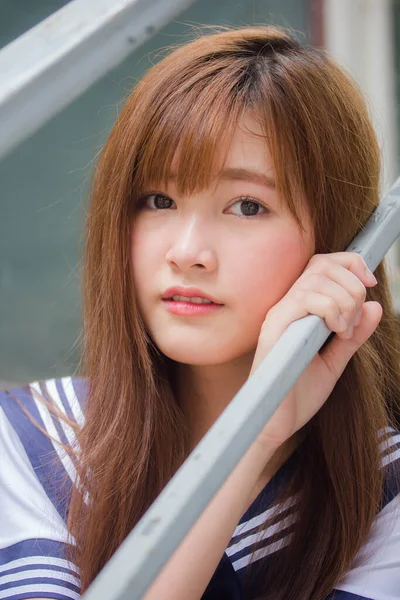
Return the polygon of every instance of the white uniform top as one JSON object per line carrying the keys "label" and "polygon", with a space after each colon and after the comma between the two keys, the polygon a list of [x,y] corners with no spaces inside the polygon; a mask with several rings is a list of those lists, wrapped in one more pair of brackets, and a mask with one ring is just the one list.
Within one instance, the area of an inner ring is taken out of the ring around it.
{"label": "white uniform top", "polygon": [[[33,383],[26,387],[0,393],[0,600],[21,600],[33,597],[76,600],[80,597],[79,569],[64,558],[67,543],[75,543],[68,534],[66,523],[72,483],[75,478],[75,463],[57,442],[50,439],[34,426],[15,400],[15,396],[34,419],[57,441],[72,445],[75,437],[71,428],[51,415],[47,408],[33,396],[34,390],[50,394],[65,415],[82,426],[84,419],[84,409],[87,390],[85,379],[64,378]],[[393,480],[389,478],[385,486],[381,510],[377,515],[367,541],[355,559],[351,569],[341,580],[327,598],[338,600],[400,600],[400,497],[396,492]],[[243,516],[238,525],[204,596],[204,600],[245,600],[241,591],[241,581],[254,549],[255,530],[268,516],[277,484],[291,472],[295,455],[292,455],[271,480]],[[251,560],[267,560],[276,552],[290,542],[290,526],[296,518],[296,497],[280,507],[281,520],[265,530],[262,535],[262,543]],[[381,444],[382,465],[390,464],[393,474],[400,473],[400,433],[389,428],[390,441]]]}

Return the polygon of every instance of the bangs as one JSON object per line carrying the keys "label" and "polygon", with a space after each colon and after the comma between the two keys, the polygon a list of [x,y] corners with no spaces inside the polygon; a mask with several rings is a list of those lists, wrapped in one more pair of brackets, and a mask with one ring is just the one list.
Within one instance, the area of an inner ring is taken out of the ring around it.
{"label": "bangs", "polygon": [[[284,202],[300,226],[305,207],[300,160],[301,154],[296,146],[296,128],[300,127],[292,106],[296,99],[279,79],[276,68],[258,54],[254,55],[243,45],[223,50],[214,46],[212,52],[199,48],[199,54],[188,58],[182,48],[154,67],[139,85],[139,90],[128,110],[127,121],[132,123],[133,134],[129,134],[131,145],[129,208],[134,212],[140,195],[159,186],[166,187],[169,181],[173,180],[179,195],[186,196],[208,188],[226,162],[232,139],[244,112],[251,111],[260,121],[265,141],[269,148],[275,169],[276,188],[280,200]],[[122,131],[120,142],[128,148],[126,132]]]}
{"label": "bangs", "polygon": [[246,97],[243,90],[238,92],[238,65],[231,65],[221,68],[205,77],[203,69],[202,78],[196,82],[184,81],[183,73],[180,82],[175,82],[176,87],[149,109],[150,114],[142,130],[142,137],[134,171],[133,184],[134,195],[138,194],[151,185],[168,183],[168,179],[173,178],[180,196],[200,191],[209,186],[216,169],[222,168],[227,156],[231,140],[240,118],[247,105]]}

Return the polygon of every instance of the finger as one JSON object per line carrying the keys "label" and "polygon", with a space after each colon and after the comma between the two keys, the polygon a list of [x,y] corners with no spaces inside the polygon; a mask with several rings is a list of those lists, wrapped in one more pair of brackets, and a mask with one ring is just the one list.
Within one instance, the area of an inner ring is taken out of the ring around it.
{"label": "finger", "polygon": [[[323,319],[330,330],[337,333],[346,331],[349,325],[345,320],[341,321],[342,316],[341,315],[339,306],[332,297],[316,292],[308,292],[305,292],[303,302],[308,314],[316,315]],[[295,293],[299,296],[298,292]]]}
{"label": "finger", "polygon": [[[308,278],[307,283],[314,292],[325,295],[333,299],[336,303],[339,314],[344,318],[346,325],[341,327],[336,331],[344,331],[350,324],[351,320],[353,320],[364,302],[366,294],[365,288],[355,275],[338,265],[336,265],[339,272],[337,275],[338,283],[326,276],[314,273]],[[347,274],[351,279],[352,295],[342,284],[343,280],[347,286]]]}
{"label": "finger", "polygon": [[353,273],[367,286],[371,286],[376,285],[377,281],[372,272],[370,271],[362,257],[358,253],[350,252],[339,252],[335,253],[314,255],[309,261],[308,266],[310,268],[315,272],[327,272],[329,269],[332,262],[340,265]]}
{"label": "finger", "polygon": [[269,310],[262,325],[258,343],[257,351],[266,354],[275,344],[289,325],[294,321],[308,315],[308,310],[304,307],[302,302],[294,302],[291,297],[288,295],[283,298],[273,307]]}
{"label": "finger", "polygon": [[[332,262],[328,269],[324,274],[326,277],[342,287],[355,299],[358,311],[360,309],[366,298],[366,294],[367,292],[366,287],[356,275],[341,265]],[[314,274],[315,277],[318,277],[318,274]]]}
{"label": "finger", "polygon": [[279,303],[279,313],[275,307],[269,312],[262,326],[259,341],[262,345],[262,350],[267,353],[276,342],[288,326],[294,321],[310,314],[318,316],[322,318],[330,330],[337,333],[346,331],[348,327],[347,321],[342,322],[339,307],[335,300],[329,296],[317,292],[301,289],[296,289]]}
{"label": "finger", "polygon": [[361,307],[356,314],[354,321],[354,326],[357,327],[360,323],[362,317],[363,311],[363,306],[361,306]]}
{"label": "finger", "polygon": [[336,336],[330,341],[320,353],[320,355],[329,369],[335,376],[338,380],[351,358],[355,353],[373,333],[379,324],[382,316],[382,307],[378,302],[372,301],[367,301],[362,308],[362,317],[359,325],[354,328],[354,333],[351,339],[346,340]]}

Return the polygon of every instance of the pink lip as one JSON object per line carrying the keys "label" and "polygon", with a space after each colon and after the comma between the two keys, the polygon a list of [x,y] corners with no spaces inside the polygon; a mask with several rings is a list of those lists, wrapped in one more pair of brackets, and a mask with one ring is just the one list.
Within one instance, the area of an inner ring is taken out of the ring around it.
{"label": "pink lip", "polygon": [[[163,301],[166,308],[171,313],[182,316],[198,316],[210,314],[223,307],[223,304],[219,303],[217,299],[198,288],[191,287],[175,286],[167,289],[162,296]],[[188,298],[195,297],[204,298],[210,300],[214,304],[200,304],[184,301],[174,301],[170,299],[175,295],[184,296]]]}
{"label": "pink lip", "polygon": [[[194,297],[198,297],[208,299],[216,305],[223,305],[217,299],[198,288],[192,287],[174,286],[176,287],[171,287],[166,290],[165,291],[162,296],[162,299],[165,300],[172,298],[172,296],[178,295],[183,296],[189,298]],[[198,306],[206,306],[204,305],[195,305]],[[184,303],[188,304],[192,305],[192,303]],[[175,304],[179,304],[176,301]]]}
{"label": "pink lip", "polygon": [[219,304],[199,304],[188,302],[168,300],[169,299],[163,299],[163,302],[167,310],[174,314],[182,316],[200,316],[208,314],[213,313],[217,310],[221,309],[223,305]]}

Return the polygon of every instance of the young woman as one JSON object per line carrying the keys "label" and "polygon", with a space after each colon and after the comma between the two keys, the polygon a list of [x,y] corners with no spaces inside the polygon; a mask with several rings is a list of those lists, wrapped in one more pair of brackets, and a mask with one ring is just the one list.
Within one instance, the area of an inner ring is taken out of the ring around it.
{"label": "young woman", "polygon": [[343,252],[379,203],[379,151],[364,101],[354,83],[323,51],[303,46],[279,28],[224,29],[181,46],[151,69],[132,91],[104,147],[96,171],[88,220],[84,281],[84,347],[80,377],[43,381],[1,394],[0,503],[0,599],[34,598],[75,599],[83,593],[182,463],[292,321],[309,314],[319,315],[335,335],[324,345],[145,595],[145,600],[245,599],[282,600],[363,599],[386,600],[400,598],[400,473],[399,348],[385,265],[378,265],[375,279],[357,254]]}

